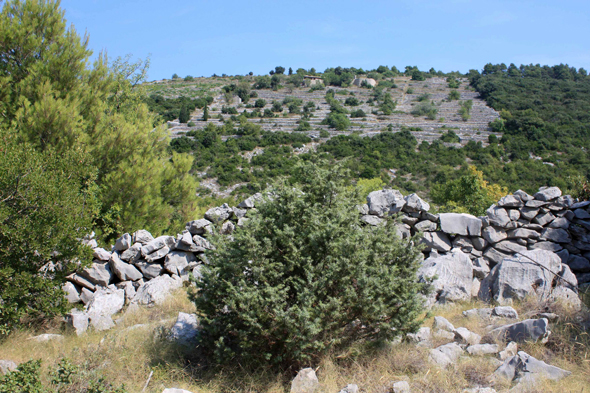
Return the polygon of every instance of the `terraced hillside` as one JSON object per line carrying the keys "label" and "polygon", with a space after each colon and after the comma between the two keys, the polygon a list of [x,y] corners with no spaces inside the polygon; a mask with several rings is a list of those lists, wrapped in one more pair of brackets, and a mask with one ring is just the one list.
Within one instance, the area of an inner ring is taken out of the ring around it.
{"label": "terraced hillside", "polygon": [[[394,82],[398,87],[385,89],[397,103],[396,109],[392,115],[375,114],[377,107],[370,103],[375,90],[353,86],[345,88],[331,87],[336,93],[334,97],[343,104],[346,98],[355,96],[362,104],[347,109],[361,109],[367,114],[366,118],[351,118],[352,126],[345,131],[337,131],[319,123],[330,113],[330,107],[325,98],[326,89],[313,91],[308,88],[285,88],[275,91],[268,89],[256,90],[258,97],[265,100],[266,104],[260,111],[271,108],[273,101],[283,102],[286,97],[296,97],[306,103],[311,101],[316,109],[308,121],[311,126],[310,136],[318,139],[320,130],[327,130],[331,136],[358,132],[365,136],[371,136],[388,128],[394,132],[410,126],[412,132],[419,141],[431,141],[440,137],[443,132],[452,129],[461,139],[462,145],[472,140],[486,144],[490,133],[489,123],[500,115],[479,98],[479,94],[471,89],[466,79],[460,79],[461,84],[458,89],[451,89],[444,78],[435,77],[422,81],[414,81],[409,77],[395,77]],[[178,137],[191,130],[203,129],[208,123],[221,124],[220,115],[226,120],[230,116],[221,112],[222,106],[235,107],[239,113],[252,110],[243,105],[236,96],[233,103],[228,103],[218,78],[215,83],[211,82],[209,93],[214,95],[214,101],[209,108],[209,121],[202,121],[203,111],[198,109],[192,114],[191,121],[196,125],[192,127],[176,122],[170,122],[172,137]],[[261,125],[264,130],[293,132],[301,119],[301,114],[292,114],[284,107],[284,112],[273,118],[251,118],[250,121]],[[168,96],[191,95],[196,96],[205,93],[202,82],[195,82],[192,89],[190,83],[179,83],[179,89],[175,89],[173,84],[154,86],[150,89]],[[419,104],[418,98],[426,94],[438,111],[433,121],[423,116],[414,117],[410,112]],[[464,121],[459,114],[460,103],[472,99],[471,119]],[[451,90],[457,90],[460,95],[459,100],[450,101],[448,97]],[[253,105],[255,97],[248,102]]]}

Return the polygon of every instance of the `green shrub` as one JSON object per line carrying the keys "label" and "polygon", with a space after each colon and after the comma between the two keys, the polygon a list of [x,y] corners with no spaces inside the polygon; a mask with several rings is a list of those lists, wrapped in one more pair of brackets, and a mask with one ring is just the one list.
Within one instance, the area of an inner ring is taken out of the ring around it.
{"label": "green shrub", "polygon": [[255,105],[253,105],[257,108],[263,108],[266,104],[266,100],[260,98],[255,101]]}
{"label": "green shrub", "polygon": [[453,90],[449,93],[448,98],[449,101],[458,100],[460,99],[460,95],[459,91],[455,90]]}
{"label": "green shrub", "polygon": [[307,131],[311,130],[311,126],[309,122],[302,120],[299,124],[295,131]]}
{"label": "green shrub", "polygon": [[196,124],[194,122],[190,121],[187,123],[188,128],[189,127],[195,127]]}
{"label": "green shrub", "polygon": [[355,97],[349,97],[345,100],[344,104],[348,106],[357,106],[361,104],[361,102]]}
{"label": "green shrub", "polygon": [[351,112],[350,118],[364,118],[366,117],[366,113],[361,109],[358,109],[358,110]]}
{"label": "green shrub", "polygon": [[245,225],[234,233],[232,243],[218,237],[213,239],[216,250],[208,254],[209,263],[192,297],[202,316],[201,350],[220,363],[268,364],[298,367],[312,364],[329,351],[339,349],[354,342],[390,340],[419,328],[418,318],[423,306],[419,294],[425,287],[415,279],[421,254],[411,241],[398,239],[393,221],[379,227],[361,226],[355,206],[359,196],[355,188],[350,189],[348,175],[339,166],[321,170],[321,165],[307,163],[294,168],[295,185],[287,181],[278,182],[271,188],[272,198],[266,197],[257,204],[257,209]]}
{"label": "green shrub", "polygon": [[50,372],[51,380],[51,387],[44,386],[40,371],[41,371],[41,360],[33,360],[20,364],[17,370],[0,377],[0,393],[37,393],[60,392],[95,393],[126,393],[127,391],[124,386],[116,388],[103,379],[93,380],[89,381],[87,373],[81,373],[79,368],[66,359],[62,359],[57,366],[55,370]]}
{"label": "green shrub", "polygon": [[418,96],[417,101],[422,102],[428,101],[430,98],[431,97],[430,94],[426,93],[425,93]]}
{"label": "green shrub", "polygon": [[443,134],[440,138],[441,141],[451,143],[457,143],[461,142],[461,140],[459,136],[452,130],[448,130],[447,132]]}
{"label": "green shrub", "polygon": [[438,114],[438,108],[437,110],[436,106],[431,103],[423,103],[418,106],[413,109],[412,108],[411,114],[416,117],[421,116],[425,116],[429,119],[434,120],[436,117],[437,112]]}
{"label": "green shrub", "polygon": [[414,89],[412,88],[408,88],[406,92],[408,94],[412,94],[414,93]]}
{"label": "green shrub", "polygon": [[329,132],[326,130],[322,129],[321,131],[320,129],[319,136],[322,138],[329,138],[330,136]]}
{"label": "green shrub", "polygon": [[470,119],[472,117],[471,116],[470,112],[473,105],[473,100],[468,100],[460,103],[460,106],[459,113],[462,119],[462,120],[466,121]]}
{"label": "green shrub", "polygon": [[328,125],[332,128],[334,128],[338,130],[343,131],[349,128],[351,124],[350,120],[348,118],[345,114],[340,113],[332,112],[322,121],[322,124]]}

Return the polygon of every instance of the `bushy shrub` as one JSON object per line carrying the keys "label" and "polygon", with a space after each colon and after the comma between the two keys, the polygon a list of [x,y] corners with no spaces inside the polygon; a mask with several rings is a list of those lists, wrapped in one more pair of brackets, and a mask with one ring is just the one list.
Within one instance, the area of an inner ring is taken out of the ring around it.
{"label": "bushy shrub", "polygon": [[357,341],[389,340],[417,329],[421,305],[419,294],[425,286],[416,282],[416,273],[419,263],[420,252],[411,241],[398,239],[393,221],[378,227],[361,226],[355,205],[359,196],[355,188],[350,188],[347,174],[339,167],[320,169],[331,165],[307,163],[294,168],[295,185],[285,180],[274,184],[268,197],[257,203],[257,208],[245,225],[235,232],[231,242],[221,238],[214,239],[216,250],[208,254],[209,262],[193,298],[202,318],[201,348],[218,362],[244,362],[251,365],[264,363],[298,367],[311,364],[327,352]]}
{"label": "bushy shrub", "polygon": [[453,90],[449,93],[448,98],[449,101],[458,100],[460,99],[460,95],[459,91],[455,90]]}
{"label": "bushy shrub", "polygon": [[437,184],[433,186],[430,195],[435,203],[443,205],[443,211],[467,212],[476,216],[484,215],[487,208],[494,203],[507,194],[507,189],[497,184],[489,184],[483,178],[483,173],[474,166],[469,166],[465,174],[459,178],[454,180],[450,180],[443,184]]}
{"label": "bushy shrub", "polygon": [[430,94],[426,93],[425,93],[418,96],[417,101],[422,102],[428,101],[430,98],[431,97]]}
{"label": "bushy shrub", "polygon": [[466,121],[470,119],[471,118],[471,114],[470,112],[473,105],[473,100],[467,100],[462,102],[461,102],[459,111],[460,117],[461,115],[462,120]]}
{"label": "bushy shrub", "polygon": [[433,120],[436,118],[436,114],[438,113],[438,108],[437,110],[436,106],[431,103],[423,103],[418,106],[413,109],[412,108],[411,114],[416,117],[421,116],[426,116],[428,119]]}
{"label": "bushy shrub", "polygon": [[364,118],[366,117],[366,113],[361,109],[358,109],[358,110],[351,112],[350,118]]}
{"label": "bushy shrub", "polygon": [[322,122],[322,124],[325,124],[340,131],[344,131],[350,127],[351,123],[347,116],[344,114],[335,112],[331,112]]}
{"label": "bushy shrub", "polygon": [[321,131],[320,129],[319,136],[322,138],[329,138],[330,135],[328,131],[323,129]]}
{"label": "bushy shrub", "polygon": [[263,108],[266,104],[266,100],[260,98],[255,101],[255,105],[253,105],[257,108]]}
{"label": "bushy shrub", "polygon": [[361,102],[355,97],[349,97],[345,100],[344,104],[348,106],[357,106],[361,104]]}
{"label": "bushy shrub", "polygon": [[307,131],[311,130],[311,126],[309,122],[302,120],[299,124],[295,131]]}
{"label": "bushy shrub", "polygon": [[461,142],[461,138],[452,130],[448,130],[447,132],[440,137],[440,140],[444,142],[453,143],[457,143]]}

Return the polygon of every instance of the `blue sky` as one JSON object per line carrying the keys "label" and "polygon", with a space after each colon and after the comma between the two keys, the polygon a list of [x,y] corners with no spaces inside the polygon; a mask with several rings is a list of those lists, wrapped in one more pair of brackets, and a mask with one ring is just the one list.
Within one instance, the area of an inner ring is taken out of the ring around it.
{"label": "blue sky", "polygon": [[105,49],[111,58],[132,54],[134,58],[151,58],[149,80],[169,78],[174,74],[198,76],[246,74],[251,71],[257,74],[265,74],[276,66],[322,70],[328,67],[351,66],[372,69],[380,65],[395,66],[403,70],[406,65],[415,65],[427,71],[431,66],[438,70],[466,72],[470,69],[482,69],[486,63],[544,64],[553,65],[561,63],[590,69],[590,1],[546,0],[451,0],[329,1],[231,0],[209,1],[167,0],[61,0],[68,22],[72,23],[80,34],[89,33],[90,47],[95,53]]}

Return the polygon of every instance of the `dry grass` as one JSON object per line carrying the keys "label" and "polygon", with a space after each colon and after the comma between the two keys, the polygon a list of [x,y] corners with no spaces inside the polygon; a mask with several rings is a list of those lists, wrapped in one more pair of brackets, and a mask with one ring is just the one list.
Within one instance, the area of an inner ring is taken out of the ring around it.
{"label": "dry grass", "polygon": [[[232,392],[287,392],[292,375],[278,373],[268,369],[248,369],[239,365],[206,371],[201,366],[194,350],[178,347],[162,338],[174,322],[179,311],[194,312],[194,306],[188,299],[185,292],[181,290],[159,307],[141,309],[135,313],[126,315],[116,328],[106,332],[92,332],[79,337],[67,332],[63,342],[36,343],[28,339],[32,333],[22,331],[12,335],[0,345],[0,359],[9,359],[19,362],[35,359],[43,360],[45,379],[48,370],[55,368],[61,358],[65,357],[80,367],[88,381],[103,378],[116,386],[125,385],[129,392],[140,392],[149,374],[154,371],[147,392],[160,392],[167,387],[183,388],[195,393]],[[455,366],[444,371],[428,363],[428,350],[404,343],[378,348],[353,347],[344,352],[325,357],[317,367],[321,393],[337,392],[349,383],[355,383],[365,392],[389,392],[392,382],[402,380],[409,381],[413,392],[460,392],[465,388],[477,386],[489,386],[492,382],[489,378],[498,365],[494,358],[462,357]],[[590,340],[587,333],[579,328],[580,319],[586,316],[553,305],[541,304],[528,300],[515,307],[524,319],[530,310],[554,311],[563,316],[561,322],[552,326],[553,333],[547,345],[529,343],[521,345],[520,349],[547,363],[572,371],[573,375],[559,382],[543,382],[529,392],[583,392],[589,390],[590,374],[588,347]],[[478,303],[468,303],[431,310],[424,322],[424,326],[431,326],[435,315],[445,316],[455,327],[465,327],[483,336],[489,321],[462,317],[462,311],[486,305]],[[499,391],[505,391],[510,387],[496,383],[495,388]],[[144,323],[145,327],[129,328]]]}

